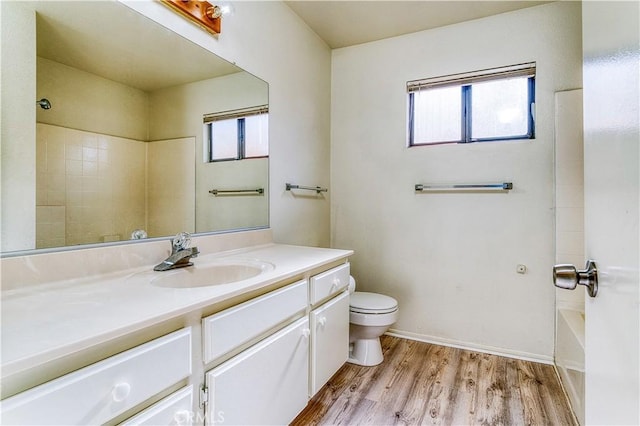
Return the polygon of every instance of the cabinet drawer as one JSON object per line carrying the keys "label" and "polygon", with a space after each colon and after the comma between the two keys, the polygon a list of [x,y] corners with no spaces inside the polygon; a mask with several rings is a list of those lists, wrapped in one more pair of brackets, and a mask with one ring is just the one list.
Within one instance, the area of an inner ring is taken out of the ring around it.
{"label": "cabinet drawer", "polygon": [[206,381],[209,391],[209,400],[207,417],[209,424],[234,425],[278,425],[289,424],[307,404],[309,352],[309,323],[306,317],[297,321],[280,331],[220,365],[206,374]]}
{"label": "cabinet drawer", "polygon": [[274,291],[203,319],[203,354],[204,362],[208,363],[251,341],[296,314],[305,310],[307,305],[307,286],[306,281],[302,281]]}
{"label": "cabinet drawer", "polygon": [[348,286],[350,273],[350,265],[348,263],[311,277],[310,282],[310,301],[311,305],[314,305],[340,292]]}
{"label": "cabinet drawer", "polygon": [[2,420],[4,424],[101,424],[113,418],[190,375],[191,371],[191,329],[187,328],[157,339],[71,373],[2,401]]}
{"label": "cabinet drawer", "polygon": [[151,426],[158,425],[173,425],[188,426],[197,422],[193,408],[193,386],[188,386],[170,395],[121,424],[124,426],[130,426],[147,425]]}
{"label": "cabinet drawer", "polygon": [[347,360],[349,349],[349,293],[344,291],[341,295],[331,300],[310,313],[311,345],[310,396],[315,395],[322,387]]}

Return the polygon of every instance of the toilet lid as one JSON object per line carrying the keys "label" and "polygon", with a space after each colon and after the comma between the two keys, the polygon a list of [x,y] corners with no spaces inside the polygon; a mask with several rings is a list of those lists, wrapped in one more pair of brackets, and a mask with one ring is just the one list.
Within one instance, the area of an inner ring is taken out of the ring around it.
{"label": "toilet lid", "polygon": [[397,309],[397,301],[391,297],[381,294],[366,292],[355,292],[350,295],[350,308],[351,312],[364,313],[375,313],[379,314],[392,312]]}

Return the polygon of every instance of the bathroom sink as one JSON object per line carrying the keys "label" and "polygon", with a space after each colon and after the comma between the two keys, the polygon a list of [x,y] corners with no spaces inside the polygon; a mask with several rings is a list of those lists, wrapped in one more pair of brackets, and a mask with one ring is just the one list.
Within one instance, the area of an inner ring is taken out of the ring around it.
{"label": "bathroom sink", "polygon": [[159,273],[158,276],[152,279],[151,284],[160,287],[183,288],[190,288],[211,286],[234,283],[248,279],[274,269],[274,265],[268,262],[256,260],[230,260],[228,261],[217,261],[214,263],[209,263],[201,266],[197,264],[192,266]]}

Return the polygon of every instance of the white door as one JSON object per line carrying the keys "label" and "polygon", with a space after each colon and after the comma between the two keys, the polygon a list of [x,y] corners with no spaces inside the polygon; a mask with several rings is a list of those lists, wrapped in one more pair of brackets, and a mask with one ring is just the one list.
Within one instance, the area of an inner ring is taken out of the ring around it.
{"label": "white door", "polygon": [[640,394],[639,347],[640,343],[639,212],[639,121],[640,83],[639,24],[640,2],[583,1],[583,54],[585,182],[585,241],[587,258],[595,260],[599,270],[599,292],[596,298],[586,297],[585,414],[587,424],[640,424]]}

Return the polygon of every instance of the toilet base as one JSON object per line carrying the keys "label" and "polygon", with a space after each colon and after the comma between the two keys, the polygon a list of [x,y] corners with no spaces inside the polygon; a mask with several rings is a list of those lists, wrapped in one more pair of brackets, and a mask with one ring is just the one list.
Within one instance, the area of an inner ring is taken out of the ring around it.
{"label": "toilet base", "polygon": [[347,362],[358,365],[367,366],[374,366],[379,364],[383,361],[383,357],[381,345],[379,338],[375,338],[371,339],[359,339],[353,342],[350,346],[349,357]]}

